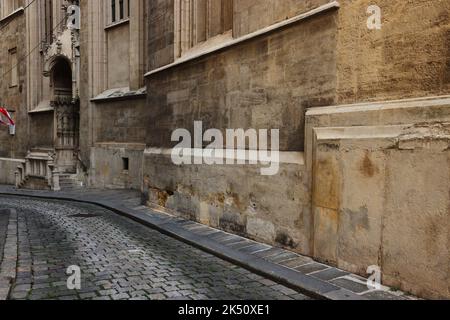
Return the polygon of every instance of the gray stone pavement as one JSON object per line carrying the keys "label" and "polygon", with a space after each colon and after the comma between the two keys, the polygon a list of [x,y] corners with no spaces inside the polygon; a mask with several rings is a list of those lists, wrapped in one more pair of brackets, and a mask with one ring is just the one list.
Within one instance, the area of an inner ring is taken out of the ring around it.
{"label": "gray stone pavement", "polygon": [[253,241],[177,217],[173,215],[143,206],[140,192],[128,190],[108,190],[82,189],[59,192],[43,191],[17,190],[10,186],[0,186],[0,194],[9,195],[20,195],[26,197],[61,199],[86,202],[104,207],[188,244],[238,265],[279,283],[310,296],[322,299],[341,300],[370,299],[391,300],[416,299],[407,294],[384,287],[380,290],[369,290],[367,286],[367,280],[361,277],[315,261],[310,258],[289,251]]}
{"label": "gray stone pavement", "polygon": [[7,230],[9,218],[9,210],[1,210],[0,208],[0,266],[3,258],[3,251],[6,240]]}
{"label": "gray stone pavement", "polygon": [[4,239],[1,252],[2,256],[0,260],[0,300],[6,300],[9,294],[12,282],[16,278],[18,257],[18,244],[17,211],[13,210],[1,210],[0,213],[8,217],[7,225],[4,220],[1,232]]}
{"label": "gray stone pavement", "polygon": [[[309,298],[295,291],[158,232],[103,208],[89,204],[52,200],[29,199],[9,196],[0,196],[0,208],[12,208],[17,212],[18,244],[18,252],[17,273],[9,294],[9,299],[71,299],[139,300],[180,299],[228,299],[247,300],[264,299],[303,300]],[[73,265],[79,266],[82,272],[81,283],[81,290],[68,290],[66,269]]]}

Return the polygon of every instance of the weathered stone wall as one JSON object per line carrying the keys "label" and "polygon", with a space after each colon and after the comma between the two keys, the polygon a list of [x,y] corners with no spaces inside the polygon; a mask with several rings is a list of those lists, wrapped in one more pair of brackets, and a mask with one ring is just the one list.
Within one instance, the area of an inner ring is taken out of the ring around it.
{"label": "weathered stone wall", "polygon": [[53,148],[54,144],[54,111],[39,113],[33,114],[29,116],[29,122],[30,130],[33,134],[29,136],[30,144],[30,148],[37,147],[44,147]]}
{"label": "weathered stone wall", "polygon": [[261,165],[211,166],[207,165],[175,166],[172,162],[170,149],[157,149],[148,148],[144,155],[144,186],[150,205],[174,211],[174,214],[234,233],[246,236],[260,241],[290,248],[297,251],[309,254],[309,238],[310,222],[309,193],[307,185],[300,182],[305,181],[306,169],[304,163],[303,153],[282,153],[279,173],[274,176],[263,176],[260,172]]}
{"label": "weathered stone wall", "polygon": [[[261,240],[285,246],[364,276],[369,265],[381,266],[384,283],[425,297],[449,297],[449,210],[450,206],[449,103],[446,97],[371,104],[362,102],[450,95],[449,1],[376,1],[382,9],[382,30],[369,30],[367,8],[374,3],[367,0],[340,1],[340,9],[312,17],[304,21],[148,76],[148,107],[151,111],[144,158],[144,191],[151,205],[177,211],[186,217],[220,228]],[[194,120],[204,121],[204,128],[281,128],[280,150],[304,152],[306,164],[283,164],[279,176],[264,178],[251,166],[174,166],[170,160],[171,134],[176,127],[192,130]],[[253,1],[235,0],[234,5],[233,37],[238,38],[331,1]],[[152,1],[149,66],[153,69],[173,62],[173,2]],[[308,108],[330,106],[310,109],[305,123],[304,113]],[[362,103],[352,106],[339,106],[346,103]],[[168,16],[167,23],[160,23]]]}
{"label": "weathered stone wall", "polygon": [[0,184],[14,185],[16,183],[15,178],[15,173],[17,170],[18,166],[22,166],[24,163],[24,161],[16,159],[6,158],[0,158]]}
{"label": "weathered stone wall", "polygon": [[254,32],[274,24],[290,18],[316,8],[332,1],[328,0],[285,0],[281,1],[267,0],[234,0],[233,3],[234,8],[233,25],[233,37],[239,37]]}
{"label": "weathered stone wall", "polygon": [[159,67],[173,62],[175,57],[174,40],[174,0],[154,0],[149,2],[148,9],[149,24],[148,27],[148,63],[150,70],[152,70]]}
{"label": "weathered stone wall", "polygon": [[[308,172],[312,172],[313,229],[312,250],[314,257],[365,276],[368,265],[381,266],[384,283],[429,298],[450,297],[449,264],[450,256],[448,248],[450,203],[449,168],[449,105],[448,96],[440,99],[406,100],[390,103],[363,104],[310,110],[307,116],[307,145],[306,149]],[[366,11],[372,1],[342,1],[338,16],[337,81],[336,102],[343,103],[378,101],[450,94],[449,43],[450,21],[450,3],[446,1],[410,1],[406,2],[380,1],[376,3],[382,9],[382,30],[369,30],[366,24],[368,15]]]}
{"label": "weathered stone wall", "polygon": [[450,298],[449,247],[450,211],[450,97],[441,98],[337,107],[310,110],[307,114],[307,166],[313,173],[312,189],[313,209],[313,257],[364,276],[368,267],[374,265],[381,267],[384,283],[423,297],[434,298]]}
{"label": "weathered stone wall", "polygon": [[[310,200],[304,163],[300,161],[288,162],[281,161],[279,174],[272,176],[261,176],[258,167],[240,166],[175,166],[170,159],[171,148],[176,144],[171,141],[172,132],[179,127],[193,131],[194,121],[203,121],[204,130],[211,128],[223,130],[228,128],[281,129],[280,148],[284,154],[292,152],[295,159],[303,159],[305,110],[309,107],[334,104],[336,85],[335,79],[336,27],[336,11],[331,11],[263,36],[149,76],[147,80],[149,120],[147,127],[146,142],[147,148],[144,158],[144,190],[149,199],[149,204],[180,212],[187,217],[226,230],[309,254],[310,250]],[[169,32],[160,26],[149,39],[161,37]],[[160,66],[161,61],[157,53],[148,57],[154,67]],[[167,11],[152,13],[158,17],[164,16],[169,8],[163,7]],[[292,12],[307,8],[301,6]]]}
{"label": "weathered stone wall", "polygon": [[[143,181],[142,172],[143,153],[145,148],[145,143],[146,127],[148,127],[149,121],[148,111],[145,98],[138,99],[123,99],[116,101],[111,100],[107,101],[92,103],[93,112],[92,117],[92,121],[94,125],[94,130],[93,134],[95,143],[90,152],[90,160],[91,164],[90,173],[90,185],[94,187],[105,188],[124,188],[141,190],[141,186]],[[128,158],[129,170],[125,170],[123,160]]]}
{"label": "weathered stone wall", "polygon": [[375,2],[382,9],[382,20],[383,24],[381,30],[369,30],[366,23],[369,16],[366,11],[369,5],[375,4],[369,0],[348,0],[340,2],[338,24],[339,32],[337,52],[337,97],[338,103],[350,103],[366,101],[375,101],[446,94],[450,94],[450,1],[425,0],[419,1],[401,1],[381,0]]}
{"label": "weathered stone wall", "polygon": [[[136,0],[130,1],[129,19],[113,24],[108,20],[104,10],[108,7],[106,1],[96,1],[80,0],[82,14],[80,36],[81,59],[80,110],[80,145],[82,160],[86,167],[98,166],[98,163],[91,163],[91,159],[106,142],[105,154],[111,151],[111,144],[124,145],[144,142],[145,128],[148,124],[148,119],[145,115],[145,99],[136,100],[136,90],[141,94],[145,93],[144,86],[144,74],[147,70],[148,61],[146,57],[148,46],[148,14],[155,12],[146,9],[152,2],[145,0]],[[90,179],[98,186],[114,184],[104,181],[110,178],[101,175]],[[116,94],[119,90],[123,99],[118,102]],[[109,89],[119,89],[114,91],[113,98],[109,94]],[[112,168],[109,174],[117,175],[116,170]],[[95,174],[102,172],[92,169],[91,174]],[[142,181],[132,186],[140,185]],[[100,158],[95,157],[96,161]]]}
{"label": "weathered stone wall", "polygon": [[92,120],[90,104],[89,100],[92,96],[93,84],[89,79],[91,79],[92,65],[93,60],[90,54],[92,50],[89,45],[93,35],[92,29],[90,32],[89,23],[92,12],[89,11],[89,0],[81,0],[80,3],[81,17],[80,40],[80,77],[81,81],[79,86],[80,90],[80,149],[80,156],[85,166],[90,167],[90,148],[92,144]]}
{"label": "weathered stone wall", "polygon": [[18,65],[18,70],[19,80],[17,86],[10,87],[10,72],[8,72],[11,68],[9,58],[9,50],[17,47],[17,55],[18,59],[26,53],[26,39],[24,31],[26,24],[24,13],[18,13],[6,20],[3,20],[0,24],[1,31],[0,34],[0,74],[5,77],[0,80],[0,106],[6,106],[12,113],[13,118],[17,124],[15,136],[10,136],[7,127],[0,127],[0,157],[17,158],[24,157],[26,153],[28,142],[27,117],[28,117],[26,103],[26,66],[23,62]]}
{"label": "weathered stone wall", "polygon": [[204,128],[216,128],[222,130],[227,128],[262,129],[281,128],[280,150],[285,151],[299,151],[303,150],[304,112],[307,107],[333,104],[335,95],[335,65],[336,35],[335,14],[331,12],[280,31],[239,45],[222,52],[187,63],[148,77],[148,106],[151,118],[147,134],[147,146],[172,148],[171,133],[178,128],[193,130],[194,120],[204,121]]}
{"label": "weathered stone wall", "polygon": [[[141,190],[143,179],[142,175],[144,144],[132,143],[97,143],[91,149],[90,160],[91,158],[91,166],[89,174],[89,182],[90,186],[98,188],[123,189],[130,189]],[[128,171],[124,166],[124,161],[128,161]]]}
{"label": "weathered stone wall", "polygon": [[130,83],[130,63],[129,59],[130,41],[130,32],[128,22],[111,28],[106,31],[107,51],[107,64],[108,88],[115,88],[128,87]]}
{"label": "weathered stone wall", "polygon": [[124,143],[145,143],[146,131],[149,125],[149,111],[147,107],[145,98],[140,99],[125,99],[118,101],[109,101],[94,103],[93,106],[94,111],[92,115],[92,119],[94,124],[94,139],[95,143],[111,142]]}

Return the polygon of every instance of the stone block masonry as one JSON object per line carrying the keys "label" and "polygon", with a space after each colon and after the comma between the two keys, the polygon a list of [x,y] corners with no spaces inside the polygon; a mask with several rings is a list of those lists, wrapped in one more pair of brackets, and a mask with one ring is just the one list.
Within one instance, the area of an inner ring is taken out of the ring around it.
{"label": "stone block masonry", "polygon": [[311,109],[307,114],[307,164],[313,172],[312,189],[314,229],[313,244],[313,255],[320,260],[360,274],[365,273],[368,265],[380,266],[384,283],[424,297],[449,298],[449,262],[448,240],[450,205],[450,97],[446,97],[397,101],[374,104],[340,106],[331,108]]}
{"label": "stone block masonry", "polygon": [[150,115],[150,121],[153,125],[147,128],[146,143],[148,147],[172,148],[171,135],[176,128],[185,128],[193,130],[194,121],[203,121],[205,128],[216,128],[222,130],[229,128],[248,128],[259,129],[282,128],[280,144],[280,151],[303,151],[304,114],[307,107],[334,104],[335,76],[336,26],[333,13],[328,13],[314,19],[264,37],[255,39],[222,52],[199,59],[147,77],[148,97],[148,108],[154,111]]}
{"label": "stone block masonry", "polygon": [[[150,203],[179,211],[184,216],[229,231],[271,243],[276,243],[309,254],[308,234],[310,226],[309,210],[309,192],[300,182],[306,175],[302,154],[304,137],[304,115],[307,107],[333,103],[335,86],[334,76],[335,62],[336,30],[334,13],[330,12],[305,22],[238,45],[222,52],[204,57],[147,77],[148,97],[148,107],[153,111],[150,115],[152,126],[147,128],[146,142],[148,149],[144,155],[144,193],[148,195]],[[185,128],[193,132],[193,125],[196,120],[202,120],[205,129],[216,128],[225,132],[226,128],[280,129],[280,149],[299,161],[280,163],[281,173],[274,177],[259,177],[259,168],[244,166],[189,166],[175,167],[165,152],[174,146],[171,140],[171,133],[178,128]],[[151,147],[163,148],[163,152],[153,152]]]}
{"label": "stone block masonry", "polygon": [[[369,266],[381,267],[385,283],[425,297],[449,297],[448,268],[448,251],[445,246],[448,236],[448,109],[449,79],[447,40],[450,7],[447,2],[415,1],[400,4],[385,0],[377,3],[383,13],[381,30],[370,30],[367,25],[369,1],[341,1],[332,9],[238,43],[239,38],[324,4],[320,1],[302,2],[291,1],[270,11],[272,1],[235,1],[232,40],[236,44],[208,51],[208,43],[180,59],[170,55],[160,56],[162,52],[173,52],[172,25],[161,25],[149,34],[151,39],[159,39],[157,51],[150,51],[151,70],[146,75],[148,94],[147,100],[152,126],[147,128],[146,145],[143,162],[143,192],[151,206],[169,210],[177,215],[248,237],[279,245],[364,276]],[[205,128],[226,129],[280,129],[280,149],[282,153],[293,153],[304,162],[281,163],[280,175],[264,181],[251,166],[234,167],[197,165],[177,166],[170,161],[171,133],[178,128],[193,128],[194,121],[202,121]],[[154,17],[173,16],[174,8],[169,5],[155,7]],[[420,248],[420,254],[411,251],[413,247]],[[422,209],[409,208],[409,202]]]}

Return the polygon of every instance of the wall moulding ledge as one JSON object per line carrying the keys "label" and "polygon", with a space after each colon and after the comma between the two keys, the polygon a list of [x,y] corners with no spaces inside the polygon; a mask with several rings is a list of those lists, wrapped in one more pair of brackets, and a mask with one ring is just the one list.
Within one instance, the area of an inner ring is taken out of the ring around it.
{"label": "wall moulding ledge", "polygon": [[135,150],[140,151],[144,151],[146,147],[146,145],[141,143],[128,143],[108,142],[98,142],[93,146],[96,148],[117,149]]}
{"label": "wall moulding ledge", "polygon": [[185,58],[181,58],[172,63],[148,72],[144,75],[147,77],[152,75],[174,67],[188,62],[205,56],[218,51],[222,50],[267,34],[277,30],[288,26],[316,15],[321,14],[330,10],[340,8],[340,3],[336,0],[294,17],[272,25],[241,37],[229,40],[223,43],[206,48],[205,50]]}
{"label": "wall moulding ledge", "polygon": [[20,159],[8,158],[4,158],[0,157],[0,162],[9,162],[20,163],[24,163],[26,162],[25,159]]}
{"label": "wall moulding ledge", "polygon": [[445,95],[443,96],[437,96],[413,98],[407,99],[383,101],[368,102],[349,104],[324,107],[319,107],[309,108],[305,116],[309,117],[338,114],[341,113],[369,112],[370,111],[382,111],[396,109],[425,108],[441,106],[450,106],[450,95]]}
{"label": "wall moulding ledge", "polygon": [[104,27],[106,28],[103,29],[108,30],[112,29],[114,28],[125,24],[129,24],[130,21],[128,17],[127,19],[121,20],[117,22],[115,22]]}
{"label": "wall moulding ledge", "polygon": [[21,14],[25,11],[24,7],[20,7],[8,15],[3,18],[0,19],[0,26],[5,22],[10,19],[14,18],[16,15]]}
{"label": "wall moulding ledge", "polygon": [[[305,156],[304,152],[288,151],[279,151],[279,160],[275,163],[284,164],[291,164],[295,165],[304,166],[305,164]],[[241,160],[243,159],[238,157],[238,151],[244,151],[246,156],[245,159],[249,159],[258,161],[258,158],[254,158],[250,155],[252,151],[242,149],[238,150],[234,149],[233,152],[233,156],[230,157],[227,153],[227,149],[222,149],[223,157],[208,157],[208,159],[217,160],[225,160],[229,159],[236,160]],[[170,158],[174,149],[168,148],[157,148],[147,147],[144,151],[144,156],[150,157],[153,156],[162,156]],[[202,154],[206,151],[211,149],[205,149],[185,148],[183,152],[185,156],[198,157],[195,155]]]}

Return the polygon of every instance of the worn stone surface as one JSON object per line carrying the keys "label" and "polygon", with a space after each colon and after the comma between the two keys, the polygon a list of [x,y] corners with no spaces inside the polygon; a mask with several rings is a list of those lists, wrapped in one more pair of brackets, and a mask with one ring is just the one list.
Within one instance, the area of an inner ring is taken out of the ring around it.
{"label": "worn stone surface", "polygon": [[[11,87],[11,81],[13,65],[10,59],[10,50],[16,50],[16,58],[26,55],[27,50],[25,33],[23,31],[26,25],[25,14],[19,13],[9,18],[0,22],[0,67],[1,71],[0,92],[0,106],[5,107],[9,110],[14,120],[18,122],[26,121],[28,117],[26,106],[26,92],[27,88],[26,77],[26,69],[24,64],[17,65],[18,85]],[[24,127],[17,128],[15,137],[10,136],[7,127],[2,126],[0,130],[0,157],[17,158],[25,156],[28,139],[27,129]]]}
{"label": "worn stone surface", "polygon": [[145,99],[133,99],[127,100],[126,96],[124,101],[108,101],[101,103],[96,103],[92,120],[95,122],[95,143],[145,143],[146,128],[149,120],[147,114]]}
{"label": "worn stone surface", "polygon": [[143,181],[142,174],[143,151],[146,145],[135,143],[98,143],[91,151],[90,185],[99,188],[120,189],[122,188],[140,190]]}
{"label": "worn stone surface", "polygon": [[[148,69],[147,64],[148,49],[146,33],[148,28],[147,8],[152,2],[141,0],[130,1],[130,10],[128,19],[124,19],[115,25],[105,19],[105,13],[110,11],[110,2],[80,0],[82,26],[80,31],[81,53],[81,62],[80,71],[82,82],[80,86],[80,112],[81,121],[84,125],[80,127],[80,153],[84,164],[90,169],[91,159],[95,154],[91,154],[91,149],[98,143],[143,143],[145,134],[144,126],[148,125],[147,112],[144,102],[130,95],[126,95],[119,97],[108,97],[99,102],[93,98],[105,97],[101,94],[113,89],[132,91],[140,90],[145,86],[143,75]],[[93,185],[99,186],[103,184],[103,180],[113,180],[114,177],[101,176],[101,172],[92,171],[93,177],[92,181]],[[111,171],[112,176],[121,174],[115,171]],[[98,166],[98,163],[93,163],[92,166]],[[128,184],[120,183],[115,186]],[[111,161],[118,161],[117,157]],[[105,153],[109,152],[106,147]]]}
{"label": "worn stone surface", "polygon": [[[377,105],[366,105],[367,111],[356,106],[344,106],[333,109],[311,110],[308,114],[308,128],[312,129],[316,140],[307,142],[314,151],[314,157],[306,159],[314,169],[313,188],[314,231],[314,257],[358,274],[365,275],[369,266],[377,266],[381,268],[383,283],[428,298],[449,298],[449,276],[448,262],[450,258],[448,248],[450,189],[450,167],[449,102],[447,96],[432,102],[426,99],[406,102],[388,103],[378,110],[379,117],[369,117]],[[424,121],[423,112],[430,114],[428,123]],[[439,118],[440,122],[435,122],[434,117]],[[421,121],[415,125],[409,124]]]}
{"label": "worn stone surface", "polygon": [[148,8],[149,30],[148,37],[149,69],[154,69],[173,62],[175,57],[174,40],[175,25],[174,24],[174,0],[158,0],[156,1],[151,1]]}
{"label": "worn stone surface", "polygon": [[130,63],[124,63],[124,58],[129,57],[130,43],[130,32],[128,24],[123,24],[107,30],[106,38],[107,48],[107,70],[106,74],[108,75],[107,88],[120,88],[129,86],[130,82]]}
{"label": "worn stone surface", "polygon": [[[148,192],[149,204],[173,210],[175,215],[194,220],[223,230],[242,235],[271,244],[275,244],[307,254],[309,250],[309,240],[307,236],[310,224],[308,202],[308,190],[297,182],[304,177],[304,166],[297,164],[280,163],[280,174],[273,176],[262,176],[259,171],[260,166],[210,166],[206,165],[192,166],[174,166],[169,155],[163,154],[146,154],[144,158],[144,168],[145,188]],[[166,175],[158,174],[165,171]]]}
{"label": "worn stone surface", "polygon": [[[2,256],[0,260],[0,300],[6,300],[11,290],[11,286],[17,274],[18,248],[18,233],[17,212],[13,209],[7,209],[7,213],[2,213],[9,219],[5,221],[3,216],[2,226],[3,230],[0,231],[4,232],[3,238],[1,246],[2,246],[0,253]],[[3,212],[6,209],[2,209]]]}
{"label": "worn stone surface", "polygon": [[[145,143],[146,127],[149,121],[148,112],[146,109],[145,99],[140,98],[136,99],[125,96],[125,100],[115,101],[106,100],[92,104],[93,112],[92,120],[95,124],[94,139],[95,143],[90,150],[90,163],[89,174],[91,186],[99,188],[131,188],[137,190],[141,189],[143,179],[142,172],[143,152],[145,148]],[[128,159],[128,171],[124,166],[124,159]]]}
{"label": "worn stone surface", "polygon": [[[55,201],[31,200],[22,198],[0,197],[0,205],[17,209],[18,216],[18,238],[19,252],[17,277],[10,295],[9,299],[107,299],[118,300],[143,299],[147,300],[174,299],[196,300],[201,299],[236,299],[240,300],[263,299],[308,299],[305,296],[203,252],[115,214],[109,211],[92,205]],[[80,266],[82,273],[82,290],[68,290],[66,285],[68,277],[65,270],[72,265]]]}
{"label": "worn stone surface", "polygon": [[22,160],[6,158],[0,158],[0,181],[1,181],[6,184],[13,185],[15,184],[15,173],[17,169],[17,167],[23,163],[24,161]]}
{"label": "worn stone surface", "polygon": [[308,11],[330,2],[329,0],[311,0],[307,1],[289,0],[282,1],[262,0],[235,0],[234,3],[235,12],[234,21],[234,37],[244,36],[249,33],[254,32],[278,22],[291,18],[297,15]]}
{"label": "worn stone surface", "polygon": [[[112,28],[106,20],[105,2],[81,0],[80,61],[80,83],[80,155],[92,186],[140,189],[151,204],[178,211],[178,215],[229,231],[295,250],[359,274],[364,274],[368,265],[383,266],[384,279],[389,283],[428,297],[448,297],[448,224],[448,173],[448,131],[444,128],[431,128],[431,123],[448,123],[449,104],[433,96],[449,94],[449,2],[430,0],[399,2],[384,0],[376,2],[382,11],[382,30],[368,30],[367,25],[369,0],[339,1],[340,7],[247,41],[151,75],[144,80],[143,73],[175,62],[177,16],[174,0],[132,1],[129,19]],[[36,48],[19,67],[19,86],[9,88],[9,81],[0,81],[0,105],[7,104],[17,122],[16,136],[12,137],[2,128],[0,135],[0,183],[13,183],[16,164],[31,148],[53,146],[54,114],[49,109],[50,79],[42,74],[52,66],[41,43],[49,37],[37,1],[26,10],[0,23],[0,70],[10,67],[7,52],[17,46],[18,56],[25,56],[28,48]],[[142,146],[171,151],[171,132],[178,127],[192,130],[193,120],[202,120],[207,128],[281,128],[281,151],[293,151],[306,157],[306,164],[283,164],[279,175],[271,179],[259,177],[256,168],[229,167],[174,167],[167,156],[144,152]],[[233,31],[213,40],[215,45],[244,36],[305,12],[329,1],[234,0],[233,5]],[[130,92],[147,84],[148,100],[126,97],[100,102],[90,100],[117,86]],[[60,35],[63,54],[69,56],[67,46],[71,37],[67,30]],[[309,107],[324,107],[313,116],[303,116]],[[62,11],[57,9],[52,18],[54,27],[60,22]],[[212,47],[211,41],[193,49],[197,53]],[[338,107],[345,103],[359,103],[350,111]],[[210,21],[214,36],[221,21]],[[128,156],[131,168],[126,173],[122,162]],[[414,101],[412,107],[406,98],[429,97]],[[54,7],[59,8],[64,0],[54,0]],[[27,114],[29,110],[43,109],[40,113]],[[375,104],[359,104],[368,101],[383,101]],[[385,104],[387,99],[404,100]]]}
{"label": "worn stone surface", "polygon": [[[386,178],[386,189],[390,191],[386,198],[383,239],[382,246],[382,264],[386,279],[396,287],[403,288],[423,296],[450,297],[450,271],[449,267],[450,255],[448,244],[450,225],[450,149],[444,152],[435,151],[425,148],[413,151],[390,151],[387,163],[387,169],[389,174]],[[447,148],[450,148],[450,139],[447,139]]]}
{"label": "worn stone surface", "polygon": [[[334,79],[336,27],[333,13],[328,13],[314,19],[237,46],[223,52],[205,57],[148,77],[147,81],[151,128],[147,126],[146,147],[167,148],[175,146],[170,137],[174,129],[183,128],[192,131],[195,119],[203,121],[204,129],[215,128],[222,130],[229,128],[282,128],[280,146],[281,151],[302,151],[304,115],[306,107],[333,103],[335,83]],[[308,227],[310,223],[308,193],[301,185],[304,174],[302,165],[282,164],[282,171],[274,177],[260,177],[255,168],[239,166],[191,166],[175,167],[168,156],[154,153],[146,153],[144,157],[144,191],[152,204],[176,210],[180,215],[229,231],[295,249],[304,253],[309,253]],[[255,3],[251,10],[247,3],[235,3],[235,11],[247,11],[252,15],[269,4]],[[161,24],[150,32],[150,38],[171,39],[163,36],[168,32]],[[160,4],[156,9],[160,11],[159,18],[168,13]],[[150,54],[151,64],[158,60],[158,54]]]}
{"label": "worn stone surface", "polygon": [[9,210],[1,209],[0,212],[0,265],[1,265],[3,258],[3,253],[4,247],[6,240],[9,217],[10,212]]}
{"label": "worn stone surface", "polygon": [[153,111],[150,115],[150,121],[153,125],[148,127],[146,142],[148,146],[169,148],[175,146],[170,137],[174,129],[183,128],[193,132],[194,120],[203,121],[205,130],[209,128],[224,130],[228,128],[261,129],[284,128],[280,133],[280,151],[301,151],[303,147],[304,113],[306,107],[334,104],[335,75],[336,24],[333,13],[328,13],[276,33],[244,43],[223,52],[209,56],[151,76],[147,78],[148,96],[148,108]]}
{"label": "worn stone surface", "polygon": [[[40,191],[14,191],[6,186],[0,186],[0,192],[15,195],[39,197],[46,199],[70,199],[83,202],[88,201],[113,210],[148,226],[195,246],[220,257],[266,276],[272,280],[264,280],[265,285],[273,285],[277,282],[285,284],[310,296],[326,299],[338,300],[393,299],[416,299],[400,291],[394,291],[387,287],[378,290],[368,287],[366,278],[340,270],[330,266],[314,262],[311,258],[297,254],[291,251],[263,244],[238,236],[227,233],[195,222],[152,210],[145,206],[140,205],[141,199],[136,191],[127,190],[85,190],[79,189],[60,193]],[[344,283],[350,290],[331,282],[340,279],[345,279]],[[350,288],[355,288],[356,292],[352,292]],[[284,292],[293,291],[284,289]]]}
{"label": "worn stone surface", "polygon": [[351,0],[349,1],[340,1],[341,7],[339,11],[338,20],[339,35],[337,49],[337,103],[353,103],[365,101],[374,101],[448,94],[450,90],[450,82],[449,53],[450,3],[446,1],[418,1],[396,2],[388,0],[377,1],[376,4],[382,9],[382,30],[368,30],[367,25],[367,8],[375,3],[369,0]]}

